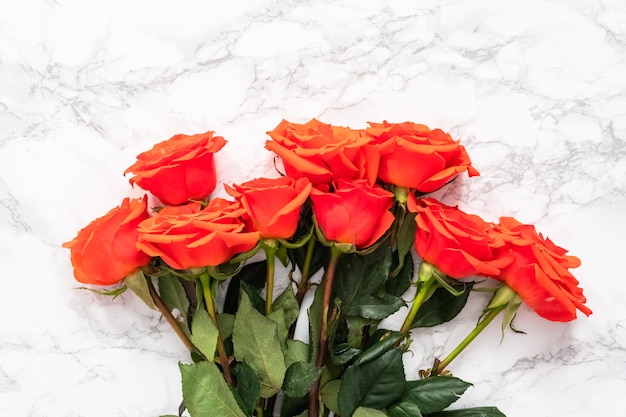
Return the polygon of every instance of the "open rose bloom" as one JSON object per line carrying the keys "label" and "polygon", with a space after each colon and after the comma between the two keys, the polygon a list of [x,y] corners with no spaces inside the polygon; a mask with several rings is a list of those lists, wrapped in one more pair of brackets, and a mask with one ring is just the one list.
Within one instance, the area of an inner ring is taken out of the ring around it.
{"label": "open rose bloom", "polygon": [[478,171],[472,167],[470,159],[464,147],[452,139],[450,135],[439,129],[430,130],[427,126],[410,122],[400,123],[371,123],[367,131],[377,145],[377,149],[380,155],[378,177],[384,182],[398,186],[414,189],[424,193],[432,192],[440,188],[453,179],[460,173],[467,171],[470,176],[479,175]]}
{"label": "open rose bloom", "polygon": [[369,136],[362,130],[356,130],[345,127],[333,126],[313,119],[304,124],[291,123],[284,120],[273,130],[268,133],[273,140],[266,142],[265,147],[276,154],[282,159],[287,175],[297,178],[306,177],[316,186],[329,184],[333,181],[338,179],[347,180],[365,179],[369,185],[374,185],[378,168],[378,154]]}
{"label": "open rose bloom", "polygon": [[421,199],[409,198],[408,203],[408,210],[417,213],[416,222],[415,249],[420,257],[430,263],[437,266],[442,272],[453,278],[463,278],[476,275],[491,276],[499,274],[501,268],[510,263],[512,259],[508,254],[497,250],[505,245],[503,238],[492,230],[491,225],[478,216],[465,213],[456,207],[451,207],[443,204],[432,198],[425,198]]}
{"label": "open rose bloom", "polygon": [[71,259],[76,280],[83,283],[107,286],[115,284],[121,281],[140,267],[145,265],[150,261],[150,256],[136,248],[138,237],[137,226],[148,217],[146,197],[139,199],[133,199],[125,198],[120,206],[112,209],[105,215],[92,221],[89,225],[82,229],[72,241],[64,243],[63,247],[71,249]]}
{"label": "open rose bloom", "polygon": [[203,209],[196,203],[191,203],[181,206],[164,207],[157,215],[142,222],[139,226],[139,237],[137,246],[149,255],[161,257],[163,261],[173,268],[181,270],[196,267],[217,266],[228,261],[236,254],[250,250],[255,247],[259,238],[258,232],[243,232],[244,225],[239,218],[244,212],[239,203],[227,201],[219,198],[211,201],[207,207]]}
{"label": "open rose bloom", "polygon": [[127,169],[124,174],[131,172],[135,174],[130,180],[130,184],[136,184],[143,189],[149,191],[166,204],[173,205],[183,204],[189,200],[203,200],[216,188],[216,170],[214,160],[214,153],[220,150],[226,143],[223,137],[213,135],[213,131],[189,136],[181,134],[175,136],[154,146],[151,150],[138,154],[136,162]]}
{"label": "open rose bloom", "polygon": [[580,261],[578,257],[566,255],[566,250],[556,245],[550,240],[537,233],[534,226],[523,224],[511,217],[502,217],[499,222],[494,228],[506,242],[505,252],[513,256],[513,260],[496,278],[502,280],[519,294],[523,301],[541,316],[551,321],[569,321],[576,318],[576,309],[587,315],[591,314],[591,310],[585,305],[586,299],[577,279],[568,270],[580,266]]}

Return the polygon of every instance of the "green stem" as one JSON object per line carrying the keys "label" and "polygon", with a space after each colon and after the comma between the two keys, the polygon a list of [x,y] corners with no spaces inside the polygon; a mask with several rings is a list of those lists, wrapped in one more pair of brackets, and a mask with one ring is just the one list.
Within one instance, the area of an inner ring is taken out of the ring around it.
{"label": "green stem", "polygon": [[[263,241],[262,245],[265,251],[267,264],[266,285],[265,314],[267,317],[272,312],[275,269],[275,262],[276,254],[279,249],[279,245],[278,241],[272,239],[268,239]],[[260,416],[262,417],[264,411],[267,411],[268,416],[272,416],[276,400],[276,395],[273,396],[265,400],[264,404],[261,408],[261,412]]]}
{"label": "green stem", "polygon": [[465,338],[445,359],[438,363],[438,364],[431,374],[434,375],[440,375],[446,367],[480,334],[493,320],[498,314],[506,308],[506,304],[491,308],[486,315],[482,318],[476,326]]}
{"label": "green stem", "polygon": [[200,280],[204,296],[207,311],[218,331],[217,350],[218,348],[218,358],[224,373],[224,377],[229,386],[233,386],[233,381],[230,370],[229,358],[226,352],[225,347],[219,328],[217,319],[217,315],[212,292],[210,278],[208,272],[200,274]]}
{"label": "green stem", "polygon": [[[330,258],[329,263],[322,281],[324,288],[324,292],[320,323],[320,337],[318,353],[316,360],[316,367],[321,368],[324,364],[327,347],[328,337],[328,313],[332,294],[332,290],[337,264],[342,253],[340,249],[333,245],[330,248]],[[320,390],[321,376],[315,383],[312,388],[309,397],[309,417],[318,417],[320,414]]]}
{"label": "green stem", "polygon": [[297,286],[298,289],[296,297],[300,305],[309,287],[308,281],[310,277],[310,273],[312,260],[315,246],[317,241],[315,234],[313,234],[310,238],[308,243],[302,270],[301,277],[300,281]]}
{"label": "green stem", "polygon": [[200,279],[207,310],[208,313],[212,320],[214,324],[217,324],[217,320],[216,311],[214,304],[213,296],[211,291],[210,278],[209,273],[204,273],[200,275]]}
{"label": "green stem", "polygon": [[165,318],[168,323],[173,329],[177,335],[189,351],[191,351],[195,348],[193,344],[189,338],[180,326],[178,322],[173,316],[162,300],[159,295],[156,291],[150,278],[146,279],[150,295],[155,305]]}
{"label": "green stem", "polygon": [[275,261],[276,253],[278,250],[278,246],[273,246],[271,243],[263,246],[266,254],[267,263],[266,286],[265,312],[266,316],[272,312],[273,296],[274,285],[275,265]]}
{"label": "green stem", "polygon": [[407,335],[410,330],[413,322],[420,308],[427,299],[431,296],[434,291],[438,286],[438,281],[435,279],[429,279],[428,281],[424,282],[420,286],[412,304],[411,308],[408,314],[405,319],[403,324],[399,332]]}

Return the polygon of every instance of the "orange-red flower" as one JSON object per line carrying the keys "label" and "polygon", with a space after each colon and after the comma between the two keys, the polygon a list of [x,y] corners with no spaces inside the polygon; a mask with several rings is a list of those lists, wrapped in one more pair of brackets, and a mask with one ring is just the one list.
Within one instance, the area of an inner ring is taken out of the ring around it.
{"label": "orange-red flower", "polygon": [[268,132],[272,140],[266,142],[265,147],[278,155],[282,159],[287,175],[297,178],[306,177],[315,185],[328,184],[335,180],[342,179],[346,180],[361,179],[366,179],[369,185],[375,184],[378,167],[378,154],[369,137],[364,130],[355,130],[345,127],[332,126],[313,119],[304,124],[291,123],[284,120],[272,131]]}
{"label": "orange-red flower", "polygon": [[226,192],[240,202],[246,211],[251,230],[259,231],[261,238],[270,239],[287,239],[292,237],[297,229],[300,213],[300,209],[307,199],[311,190],[311,184],[307,178],[296,179],[286,176],[274,179],[261,178],[246,182],[240,185],[226,186]]}
{"label": "orange-red flower", "polygon": [[136,245],[138,237],[137,228],[141,221],[148,218],[146,197],[139,199],[133,199],[125,198],[120,206],[112,209],[105,215],[93,221],[79,232],[73,240],[65,243],[61,246],[71,249],[71,261],[74,268],[74,275],[77,281],[88,284],[93,284],[106,286],[115,284],[121,281],[140,267],[146,265],[150,261],[150,256],[137,249]]}
{"label": "orange-red flower", "polygon": [[214,153],[220,150],[226,142],[222,136],[213,136],[213,131],[189,136],[181,134],[174,136],[167,140],[157,144],[150,150],[137,155],[137,161],[124,172],[124,174],[131,172],[135,174],[130,180],[130,184],[136,184],[143,189],[149,191],[160,199],[163,203],[173,205],[183,204],[191,199],[203,200],[216,188],[216,172],[214,160]]}
{"label": "orange-red flower", "polygon": [[511,257],[496,250],[504,246],[504,239],[492,230],[491,225],[478,216],[466,213],[455,207],[447,206],[432,198],[425,198],[417,200],[411,195],[408,201],[408,209],[412,212],[416,212],[416,222],[415,249],[419,256],[426,261],[434,265],[447,275],[454,278],[463,278],[475,275],[493,276],[500,273],[500,269],[511,262]]}
{"label": "orange-red flower", "polygon": [[259,238],[258,232],[243,232],[244,226],[239,217],[246,211],[237,203],[217,198],[211,201],[206,208],[202,209],[198,203],[190,203],[180,206],[165,207],[157,215],[142,222],[139,226],[139,237],[137,245],[140,249],[152,256],[157,256],[174,269],[186,269],[194,267],[217,266],[228,261],[236,254],[250,250],[255,246]]}
{"label": "orange-red flower", "polygon": [[393,203],[393,194],[379,187],[370,187],[363,181],[352,182],[344,181],[337,181],[335,192],[323,192],[314,188],[311,192],[312,208],[317,223],[326,240],[353,245],[360,249],[369,247],[377,241],[389,228],[394,220],[393,214],[389,211]]}
{"label": "orange-red flower", "polygon": [[408,122],[395,124],[386,122],[381,123],[369,123],[370,127],[366,129],[377,144],[380,160],[378,176],[383,182],[417,190],[423,193],[435,191],[443,186],[462,172],[467,171],[470,176],[479,175],[478,171],[471,166],[471,162],[465,148],[443,131],[439,129],[430,130],[427,126]]}
{"label": "orange-red flower", "polygon": [[556,245],[550,240],[537,233],[534,226],[523,224],[511,217],[503,217],[494,228],[506,242],[506,250],[513,255],[513,262],[502,270],[496,278],[501,280],[518,293],[524,302],[537,312],[540,316],[553,321],[569,321],[575,319],[577,309],[587,315],[593,312],[585,305],[586,299],[577,279],[570,273],[569,268],[575,268],[581,265],[578,257],[566,255],[568,251]]}

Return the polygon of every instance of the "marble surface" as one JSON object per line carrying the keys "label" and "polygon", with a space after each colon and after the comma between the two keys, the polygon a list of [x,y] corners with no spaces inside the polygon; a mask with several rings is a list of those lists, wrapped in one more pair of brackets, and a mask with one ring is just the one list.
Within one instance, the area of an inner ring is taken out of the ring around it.
{"label": "marble surface", "polygon": [[[436,196],[492,221],[505,214],[536,225],[539,230],[583,260],[576,272],[594,314],[566,324],[547,322],[523,306],[515,322],[526,334],[508,333],[501,344],[498,326],[491,326],[450,368],[454,374],[475,384],[456,405],[496,405],[510,417],[621,416],[626,405],[626,293],[624,268],[626,187],[626,7],[622,0],[488,1],[284,1],[256,0],[241,2],[185,1],[1,0],[0,5],[0,408],[2,416],[153,416],[176,413],[181,396],[177,361],[189,362],[188,353],[163,320],[128,293],[114,300],[75,289],[68,251],[59,245],[129,195],[141,195],[121,175],[139,153],[174,134],[213,130],[230,141],[217,158],[219,182],[230,183],[274,174],[272,155],[262,147],[269,131],[283,118],[299,123],[315,117],[327,123],[363,128],[367,121],[413,121],[445,129],[463,142],[481,176],[461,179]],[[413,354],[405,357],[408,377],[451,350],[473,325],[486,299],[473,293],[467,310],[449,325],[414,333]]]}

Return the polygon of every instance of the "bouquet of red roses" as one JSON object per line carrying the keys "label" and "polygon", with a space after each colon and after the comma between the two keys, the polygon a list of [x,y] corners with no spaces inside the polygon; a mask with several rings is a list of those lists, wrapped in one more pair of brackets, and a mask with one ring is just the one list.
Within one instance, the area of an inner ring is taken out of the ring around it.
{"label": "bouquet of red roses", "polygon": [[[412,123],[371,123],[363,130],[328,125],[314,119],[303,125],[282,121],[270,134],[265,147],[281,158],[284,174],[225,186],[230,199],[209,198],[217,185],[214,156],[227,142],[211,132],[189,136],[179,134],[141,154],[125,173],[132,173],[131,183],[151,193],[161,204],[148,210],[147,197],[126,200],[102,217],[95,220],[63,246],[70,249],[75,278],[97,293],[116,296],[128,288],[164,316],[190,352],[191,364],[180,364],[182,379],[181,415],[185,408],[192,417],[300,416],[383,417],[438,417],[504,416],[495,406],[446,410],[471,384],[452,376],[447,370],[450,364],[492,320],[501,315],[503,332],[511,324],[522,301],[549,321],[575,320],[577,310],[591,314],[579,284],[569,270],[580,265],[580,260],[538,233],[534,227],[505,216],[496,225],[427,196],[466,172],[471,176],[478,175],[464,147],[443,131]],[[491,291],[493,295],[474,328],[446,358],[423,358],[427,365],[416,380],[406,376],[401,355],[410,349],[412,329],[435,326],[452,320],[465,306],[471,290]],[[380,322],[408,304],[408,311],[400,330],[385,329]],[[275,289],[276,260],[287,268],[288,286],[277,295]],[[295,328],[299,318],[308,322],[309,337],[296,337]],[[307,309],[303,300],[310,293],[313,301]],[[408,303],[401,297],[415,293]]]}

